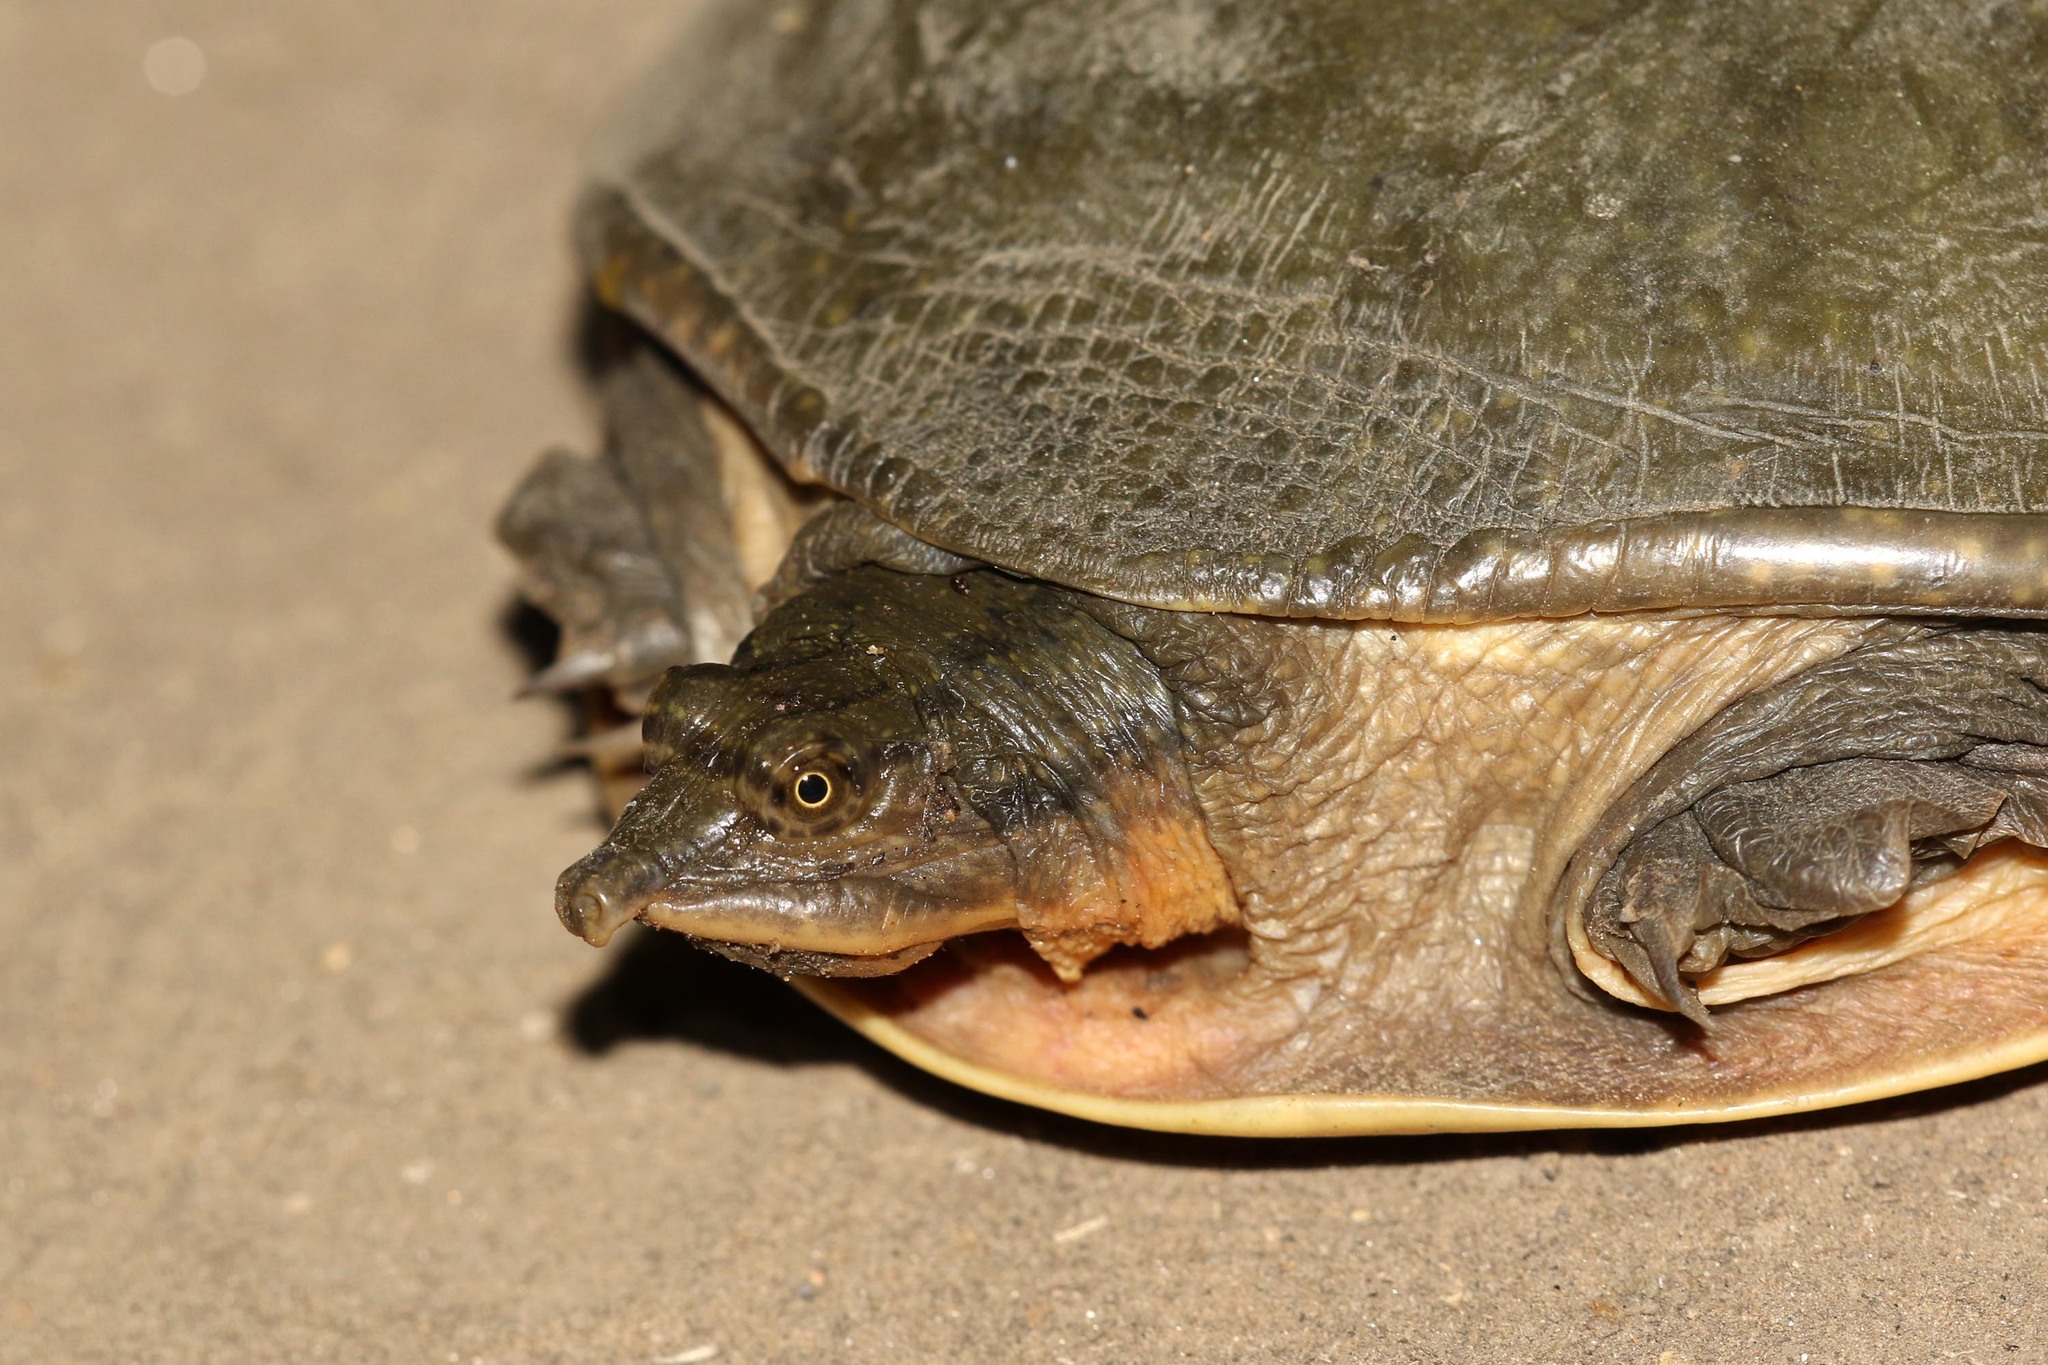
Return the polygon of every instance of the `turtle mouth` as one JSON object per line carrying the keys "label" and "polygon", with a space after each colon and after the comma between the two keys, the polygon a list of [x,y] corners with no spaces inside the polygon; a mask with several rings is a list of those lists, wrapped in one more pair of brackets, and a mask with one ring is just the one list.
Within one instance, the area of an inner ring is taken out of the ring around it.
{"label": "turtle mouth", "polygon": [[777,945],[757,945],[684,935],[692,946],[770,973],[786,980],[796,977],[871,978],[892,975],[918,963],[944,946],[943,940],[917,944],[892,953],[876,954],[847,954],[801,950]]}
{"label": "turtle mouth", "polygon": [[698,945],[781,975],[864,976],[897,972],[935,951],[946,939],[1019,925],[1008,858],[1000,846],[982,847],[861,874],[745,882],[678,877],[652,861],[608,843],[567,870],[557,884],[556,910],[564,926],[593,946],[602,947],[631,920],[684,935]]}
{"label": "turtle mouth", "polygon": [[783,975],[875,976],[902,969],[930,954],[950,938],[1018,925],[1015,907],[1006,901],[963,900],[927,893],[899,878],[846,877],[824,882],[763,889],[708,888],[694,895],[671,889],[647,899],[632,916],[648,926],[683,933],[700,946]]}

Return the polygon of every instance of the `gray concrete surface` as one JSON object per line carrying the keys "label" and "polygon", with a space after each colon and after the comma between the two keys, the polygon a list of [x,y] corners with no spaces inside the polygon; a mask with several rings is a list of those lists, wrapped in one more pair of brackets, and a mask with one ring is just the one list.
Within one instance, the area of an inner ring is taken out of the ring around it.
{"label": "gray concrete surface", "polygon": [[1825,1362],[2047,1359],[2048,1090],[2039,1071],[1915,1102],[1723,1132],[1263,1145],[1150,1138],[1045,1118],[951,1090],[876,1054],[763,977],[648,942],[594,955],[552,922],[550,881],[596,834],[588,782],[543,761],[567,723],[552,705],[509,700],[528,662],[505,622],[510,571],[485,534],[497,501],[540,445],[587,441],[594,423],[571,354],[575,291],[563,232],[580,142],[621,79],[670,28],[676,1],[11,0],[0,4],[0,1208],[0,1361],[1454,1361]]}

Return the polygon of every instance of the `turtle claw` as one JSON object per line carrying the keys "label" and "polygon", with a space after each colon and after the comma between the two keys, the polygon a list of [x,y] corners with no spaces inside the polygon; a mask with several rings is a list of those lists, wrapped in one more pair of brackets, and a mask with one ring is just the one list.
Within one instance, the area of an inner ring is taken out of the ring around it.
{"label": "turtle claw", "polygon": [[1634,936],[1650,967],[1656,989],[1677,1012],[1703,1030],[1710,1026],[1710,1016],[1693,985],[1680,974],[1679,965],[1682,955],[1674,943],[1673,918],[1663,914],[1651,914],[1637,921],[1634,927]]}
{"label": "turtle claw", "polygon": [[572,692],[605,679],[620,662],[615,652],[586,650],[566,654],[536,673],[519,689],[517,696],[522,699],[542,695],[556,695]]}
{"label": "turtle claw", "polygon": [[643,747],[643,726],[639,718],[590,733],[562,745],[557,752],[564,758],[589,761],[604,765],[638,764]]}
{"label": "turtle claw", "polygon": [[1788,769],[1775,775],[1720,788],[1633,840],[1603,879],[1585,921],[1595,947],[1642,988],[1702,1027],[1709,1018],[1695,981],[1731,959],[1755,959],[1782,953],[1896,904],[1917,884],[1953,868],[1983,845],[2012,837],[2033,843],[2048,836],[2048,795],[2029,774],[1983,771],[1950,762],[1854,759]]}
{"label": "turtle claw", "polygon": [[544,456],[515,492],[499,521],[498,536],[521,563],[524,594],[562,625],[563,637],[559,659],[530,679],[522,695],[568,692],[601,681],[620,682],[659,672],[686,652],[681,604],[671,571],[661,560],[625,489],[605,462],[557,451]]}
{"label": "turtle claw", "polygon": [[518,486],[498,520],[498,537],[521,564],[524,594],[561,624],[561,658],[530,680],[524,694],[569,692],[597,683],[610,684],[630,709],[669,666],[726,659],[751,623],[716,446],[698,410],[705,399],[688,381],[652,353],[639,353],[617,366],[604,382],[609,434],[605,451],[591,458],[558,449],[544,455]]}
{"label": "turtle claw", "polygon": [[1691,814],[1682,814],[1658,827],[1631,849],[1619,876],[1619,899],[1595,931],[1612,955],[1641,986],[1663,998],[1673,1009],[1701,1028],[1708,1028],[1709,1016],[1694,987],[1681,973],[1681,964],[1692,952],[1702,922],[1712,916],[1707,901],[1708,870],[1701,860],[1714,856]]}

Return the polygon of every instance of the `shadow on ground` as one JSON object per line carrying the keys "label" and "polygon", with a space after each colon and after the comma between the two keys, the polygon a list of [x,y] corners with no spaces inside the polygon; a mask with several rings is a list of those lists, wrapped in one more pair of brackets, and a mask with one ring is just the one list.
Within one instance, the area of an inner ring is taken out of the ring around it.
{"label": "shadow on ground", "polygon": [[603,975],[570,1002],[563,1023],[572,1045],[593,1058],[629,1042],[679,1042],[781,1065],[852,1064],[911,1101],[977,1126],[1103,1156],[1203,1168],[1282,1169],[1400,1164],[1551,1152],[1587,1152],[1620,1155],[1805,1130],[1839,1128],[1975,1106],[2048,1080],[2048,1063],[1927,1093],[1785,1118],[1658,1129],[1286,1140],[1222,1138],[1124,1130],[1049,1113],[972,1092],[921,1072],[871,1044],[768,974],[694,949],[682,937],[643,929],[623,938]]}
{"label": "shadow on ground", "polygon": [[636,927],[621,935],[606,972],[569,1004],[564,1023],[568,1039],[583,1053],[598,1057],[625,1043],[637,1041],[681,1041],[747,1058],[788,1066],[823,1063],[866,1063],[877,1050],[774,977],[691,946],[683,936]]}

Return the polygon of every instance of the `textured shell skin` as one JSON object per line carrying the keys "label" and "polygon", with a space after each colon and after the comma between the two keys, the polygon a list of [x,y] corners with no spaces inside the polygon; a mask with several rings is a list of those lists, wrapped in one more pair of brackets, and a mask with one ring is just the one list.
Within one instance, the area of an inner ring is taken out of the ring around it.
{"label": "textured shell skin", "polygon": [[820,0],[713,7],[641,88],[603,143],[583,237],[600,293],[664,334],[800,476],[823,480],[933,543],[1071,586],[1155,604],[1348,617],[1469,618],[1677,604],[2037,612],[2048,603],[2048,385],[2048,6],[2018,3],[1433,3]]}

